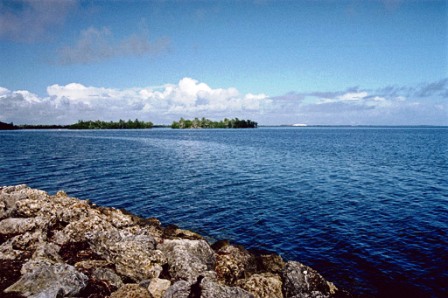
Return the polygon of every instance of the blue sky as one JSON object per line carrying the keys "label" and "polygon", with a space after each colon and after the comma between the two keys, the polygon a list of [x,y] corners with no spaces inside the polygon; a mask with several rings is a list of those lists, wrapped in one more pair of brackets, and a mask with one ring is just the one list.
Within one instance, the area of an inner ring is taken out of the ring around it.
{"label": "blue sky", "polygon": [[268,1],[65,1],[61,0],[23,1],[0,0],[0,121],[19,123],[64,124],[84,120],[113,120],[134,118],[167,124],[182,117],[205,117],[213,119],[228,117],[249,118],[263,124],[327,124],[414,125],[418,124],[448,125],[448,7],[446,1]]}

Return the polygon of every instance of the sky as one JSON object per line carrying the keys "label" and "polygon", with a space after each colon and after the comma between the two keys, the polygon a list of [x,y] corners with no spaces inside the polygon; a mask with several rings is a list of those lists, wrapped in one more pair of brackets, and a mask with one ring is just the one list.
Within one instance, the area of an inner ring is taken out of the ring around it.
{"label": "sky", "polygon": [[17,124],[70,124],[82,120],[118,121],[136,118],[158,124],[168,124],[180,118],[205,117],[214,120],[236,117],[256,121],[261,125],[305,124],[312,125],[448,125],[448,1],[412,0],[273,1],[269,0],[237,1],[162,1],[0,0],[0,121]]}

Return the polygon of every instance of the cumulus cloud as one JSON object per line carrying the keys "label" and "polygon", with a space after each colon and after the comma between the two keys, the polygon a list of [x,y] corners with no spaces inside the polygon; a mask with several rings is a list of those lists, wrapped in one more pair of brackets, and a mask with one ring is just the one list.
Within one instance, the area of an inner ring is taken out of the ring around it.
{"label": "cumulus cloud", "polygon": [[[214,118],[243,116],[260,112],[265,104],[271,102],[266,94],[242,94],[235,88],[213,88],[202,82],[187,77],[182,79],[176,84],[167,84],[155,87],[120,89],[88,86],[77,83],[62,85],[55,84],[47,87],[47,94],[44,98],[26,91],[12,91],[0,87],[0,121],[11,121],[19,123],[39,123],[43,124],[56,123],[73,123],[80,119],[89,120],[95,119],[108,120],[126,119],[131,118],[147,119],[157,123],[168,123],[181,117],[205,117]],[[31,114],[36,115],[33,119],[23,116]],[[39,118],[39,114],[46,117]]]}
{"label": "cumulus cloud", "polygon": [[71,64],[82,64],[95,63],[115,57],[126,56],[141,56],[158,54],[168,49],[169,45],[169,39],[163,37],[152,42],[148,37],[148,32],[144,28],[141,32],[130,35],[119,40],[115,38],[111,30],[107,27],[97,28],[92,27],[82,30],[76,42],[72,45],[61,47],[57,52],[57,63],[66,65]]}
{"label": "cumulus cloud", "polygon": [[70,11],[76,7],[77,1],[73,0],[67,0],[63,1],[57,0],[47,0],[43,1],[27,0],[19,0],[15,1],[0,1],[0,38],[4,38],[15,41],[24,42],[32,42],[46,37],[49,31],[61,25],[68,15]]}
{"label": "cumulus cloud", "polygon": [[78,83],[63,85],[54,84],[47,87],[47,95],[39,96],[26,90],[13,91],[0,87],[0,121],[31,124],[67,124],[82,120],[103,120],[134,119],[149,120],[155,123],[169,123],[180,118],[205,117],[213,119],[221,119],[225,117],[234,117],[251,119],[262,124],[286,124],[301,123],[327,125],[448,125],[448,104],[446,95],[448,91],[448,79],[412,87],[392,86],[373,90],[354,87],[339,91],[329,92],[313,92],[303,93],[291,92],[281,96],[269,96],[265,94],[241,93],[235,88],[215,88],[191,78],[185,77],[175,84],[165,84],[161,86],[122,89],[88,86]]}

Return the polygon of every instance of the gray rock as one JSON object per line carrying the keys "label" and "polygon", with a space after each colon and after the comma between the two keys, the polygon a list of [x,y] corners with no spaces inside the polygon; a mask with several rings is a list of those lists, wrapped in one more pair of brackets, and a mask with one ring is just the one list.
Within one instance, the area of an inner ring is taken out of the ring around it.
{"label": "gray rock", "polygon": [[10,239],[10,240],[12,244],[15,249],[26,250],[36,250],[39,245],[40,244],[45,242],[46,240],[46,233],[45,233],[41,230],[37,230],[33,231],[27,232],[26,233],[19,235],[16,236]]}
{"label": "gray rock", "polygon": [[2,187],[0,190],[0,202],[4,204],[2,217],[5,216],[9,216],[16,211],[16,205],[19,201],[29,199],[35,200],[40,199],[45,199],[49,197],[47,193],[43,191],[29,188],[25,185],[19,185],[15,186]]}
{"label": "gray rock", "polygon": [[311,268],[298,262],[288,261],[282,273],[284,297],[307,298],[318,298],[329,297],[335,293],[337,289],[333,284],[327,281],[317,272]]}
{"label": "gray rock", "polygon": [[179,280],[172,285],[168,288],[163,296],[163,298],[189,298],[190,296],[191,288],[191,284],[188,282],[184,280]]}
{"label": "gray rock", "polygon": [[170,274],[173,279],[183,279],[192,282],[194,282],[198,276],[206,272],[214,269],[216,260],[214,252],[205,240],[172,239],[174,240],[166,240],[157,247],[166,255],[168,261]]}
{"label": "gray rock", "polygon": [[238,287],[234,287],[222,285],[207,278],[204,278],[201,283],[201,298],[254,298],[254,295]]}
{"label": "gray rock", "polygon": [[[20,261],[21,278],[6,290],[10,292],[17,292],[29,297],[42,297],[71,296],[99,290],[103,283],[105,292],[119,288],[111,297],[175,297],[202,298],[247,297],[329,297],[336,293],[337,288],[312,269],[297,262],[284,263],[281,257],[275,254],[250,252],[240,246],[231,245],[225,241],[219,241],[211,247],[199,234],[172,226],[162,228],[157,219],[142,219],[126,212],[112,208],[98,207],[88,202],[69,197],[63,191],[51,196],[44,192],[21,185],[13,187],[0,187],[0,260],[7,262]],[[123,285],[123,280],[136,283]],[[74,267],[64,263],[76,263]]]}
{"label": "gray rock", "polygon": [[31,230],[35,228],[37,223],[35,218],[7,218],[0,221],[0,234],[21,234]]}
{"label": "gray rock", "polygon": [[50,260],[51,262],[58,263],[62,263],[63,261],[60,255],[59,254],[60,246],[57,245],[53,243],[41,242],[37,247],[32,257],[32,259],[36,259],[40,258]]}
{"label": "gray rock", "polygon": [[137,282],[146,279],[157,278],[162,271],[162,264],[166,263],[166,259],[162,252],[155,249],[155,241],[150,235],[135,235],[127,231],[120,231],[115,228],[111,228],[110,230],[89,236],[92,249],[107,260],[116,265],[117,272],[122,275],[126,276]]}
{"label": "gray rock", "polygon": [[95,269],[92,274],[92,277],[96,278],[96,279],[105,281],[110,285],[115,286],[113,287],[119,288],[123,286],[123,283],[120,277],[112,270],[108,268],[101,268],[101,267]]}
{"label": "gray rock", "polygon": [[8,241],[0,245],[0,260],[13,260],[17,258],[22,255],[23,252],[14,248],[11,241]]}
{"label": "gray rock", "polygon": [[65,264],[51,264],[44,262],[40,262],[33,266],[28,266],[20,279],[5,290],[6,293],[17,292],[28,297],[57,297],[61,295],[66,296],[76,296],[86,285],[88,278],[83,274],[75,270],[75,267]]}

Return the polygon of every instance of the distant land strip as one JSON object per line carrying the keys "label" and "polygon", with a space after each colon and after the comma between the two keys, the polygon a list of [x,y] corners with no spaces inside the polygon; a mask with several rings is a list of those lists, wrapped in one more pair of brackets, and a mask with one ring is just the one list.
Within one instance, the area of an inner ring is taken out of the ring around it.
{"label": "distant land strip", "polygon": [[155,127],[170,127],[174,129],[185,129],[208,128],[256,128],[258,124],[254,121],[250,120],[241,120],[237,118],[231,119],[226,119],[219,121],[213,121],[203,117],[202,119],[196,118],[192,120],[186,120],[182,118],[178,121],[174,121],[171,126],[159,125],[155,125],[151,122],[140,121],[139,119],[125,121],[120,119],[118,122],[108,121],[110,122],[97,120],[95,121],[87,121],[79,120],[77,123],[68,125],[15,125],[12,123],[8,123],[0,122],[0,130],[38,129],[147,129]]}
{"label": "distant land strip", "polygon": [[68,125],[21,125],[17,126],[12,123],[8,123],[0,122],[0,130],[6,130],[29,129],[146,129],[151,128],[154,126],[152,122],[148,122],[137,120],[139,119],[125,121],[120,119],[118,122],[108,121],[110,122],[97,120],[95,121],[87,121],[79,120],[77,123]]}
{"label": "distant land strip", "polygon": [[209,128],[257,128],[258,124],[257,122],[250,120],[241,120],[237,118],[231,119],[226,118],[220,121],[213,121],[209,119],[204,118],[198,119],[200,118],[195,118],[192,120],[187,120],[182,118],[178,121],[174,121],[171,126],[171,128],[176,129],[186,129]]}

